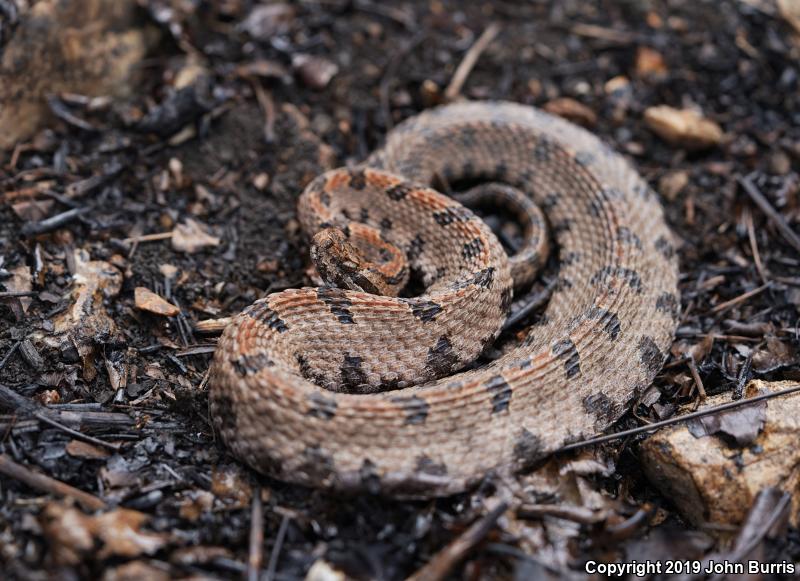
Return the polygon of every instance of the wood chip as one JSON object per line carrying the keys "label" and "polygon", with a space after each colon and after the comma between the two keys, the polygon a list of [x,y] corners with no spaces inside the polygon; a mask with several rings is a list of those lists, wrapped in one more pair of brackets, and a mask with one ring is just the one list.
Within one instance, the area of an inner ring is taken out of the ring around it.
{"label": "wood chip", "polygon": [[157,294],[144,287],[137,287],[135,290],[135,304],[136,308],[153,313],[157,315],[166,316],[175,316],[180,313],[180,309],[176,306],[170,303]]}
{"label": "wood chip", "polygon": [[569,97],[562,97],[550,101],[545,104],[543,108],[548,112],[557,115],[584,126],[591,127],[595,125],[597,121],[597,116],[589,107]]}

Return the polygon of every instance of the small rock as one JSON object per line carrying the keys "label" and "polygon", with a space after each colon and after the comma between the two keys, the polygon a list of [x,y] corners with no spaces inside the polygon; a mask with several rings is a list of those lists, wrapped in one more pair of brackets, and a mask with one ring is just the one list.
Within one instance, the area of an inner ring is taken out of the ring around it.
{"label": "small rock", "polygon": [[317,90],[324,89],[338,72],[338,66],[333,62],[322,57],[304,54],[298,54],[293,57],[292,62],[292,67],[303,83],[310,88]]}
{"label": "small rock", "polygon": [[[686,519],[697,525],[703,522],[738,525],[743,521],[758,492],[765,487],[777,487],[797,496],[800,461],[800,448],[796,447],[797,434],[800,429],[800,394],[793,394],[724,412],[714,421],[671,427],[652,435],[642,444],[640,452],[645,473],[652,483],[667,496]],[[766,382],[757,379],[747,386],[745,398],[794,386],[795,382]],[[708,399],[704,407],[723,403],[729,400],[727,393]],[[800,503],[795,499],[792,510],[792,522],[797,525],[800,512]],[[736,441],[748,443],[743,447],[737,446]]]}
{"label": "small rock", "polygon": [[660,178],[658,186],[659,192],[669,201],[674,201],[681,191],[685,188],[689,181],[689,177],[688,172],[681,170],[677,170],[669,172]]}
{"label": "small rock", "polygon": [[575,100],[567,97],[563,97],[549,101],[544,105],[544,109],[548,112],[565,118],[571,121],[587,127],[591,127],[595,125],[597,121],[597,116],[590,108]]}
{"label": "small rock", "polygon": [[644,114],[645,124],[660,137],[671,144],[693,150],[707,149],[717,145],[722,141],[723,133],[719,125],[691,109],[678,110],[668,106],[649,107]]}
{"label": "small rock", "polygon": [[163,316],[176,316],[181,311],[178,307],[170,303],[157,294],[144,287],[137,287],[135,290],[135,306],[139,309]]}
{"label": "small rock", "polygon": [[287,3],[272,3],[274,4],[259,5],[254,8],[241,24],[241,28],[257,40],[265,41],[269,41],[274,35],[287,33],[290,29],[293,20],[295,15],[295,9]]}
{"label": "small rock", "polygon": [[782,176],[788,174],[791,170],[791,161],[788,155],[782,151],[776,151],[769,156],[769,170],[771,174]]}
{"label": "small rock", "polygon": [[220,243],[220,239],[207,233],[202,225],[198,222],[190,218],[186,218],[184,223],[176,225],[172,234],[172,246],[174,250],[190,253],[194,253],[205,247],[212,246],[218,246]]}
{"label": "small rock", "polygon": [[267,173],[262,172],[253,177],[252,183],[254,187],[260,191],[264,191],[269,184],[270,179]]}

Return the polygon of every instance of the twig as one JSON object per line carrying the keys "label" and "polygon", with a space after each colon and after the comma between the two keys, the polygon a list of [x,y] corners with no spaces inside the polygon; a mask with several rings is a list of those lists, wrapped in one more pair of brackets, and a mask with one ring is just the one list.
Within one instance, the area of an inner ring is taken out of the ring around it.
{"label": "twig", "polygon": [[77,439],[83,440],[89,443],[108,448],[114,451],[120,451],[120,445],[115,443],[107,442],[68,427],[49,417],[45,413],[37,412],[32,415],[37,419],[70,435]]}
{"label": "twig", "polygon": [[455,565],[465,557],[489,532],[500,517],[504,514],[508,507],[508,503],[502,502],[493,509],[474,523],[465,531],[432,558],[429,562],[407,579],[407,581],[436,581],[446,578]]}
{"label": "twig", "polygon": [[5,355],[1,361],[0,359],[0,371],[4,367],[10,358],[16,351],[19,347],[23,341],[20,340],[15,343],[9,350]]}
{"label": "twig", "polygon": [[17,298],[34,296],[38,294],[38,291],[2,291],[0,294],[0,299],[13,298]]}
{"label": "twig", "polygon": [[711,309],[711,313],[719,313],[747,300],[771,287],[771,283],[766,283],[757,288],[742,294],[734,298],[719,304]]}
{"label": "twig", "polygon": [[251,521],[249,547],[248,568],[247,575],[248,581],[258,581],[260,577],[260,573],[263,561],[263,543],[264,539],[263,518],[263,506],[261,498],[261,490],[260,486],[256,486],[253,492],[253,498],[251,508]]}
{"label": "twig", "polygon": [[763,283],[766,284],[768,280],[761,258],[755,234],[753,214],[748,210],[746,214],[746,226],[747,228],[749,241],[753,255],[754,263]]}
{"label": "twig", "polygon": [[467,52],[456,70],[450,83],[444,93],[445,100],[451,101],[460,95],[463,86],[481,54],[498,34],[501,28],[499,24],[495,22],[489,25],[473,45]]}
{"label": "twig", "polygon": [[126,238],[121,241],[125,244],[137,244],[141,242],[147,242],[158,241],[173,238],[173,232],[169,232],[156,233],[127,238]]}
{"label": "twig", "polygon": [[89,212],[91,208],[85,207],[80,207],[69,210],[38,222],[29,222],[23,225],[20,231],[23,236],[33,236],[43,234],[57,229],[76,219],[82,215]]}
{"label": "twig", "polygon": [[90,510],[99,510],[107,508],[107,504],[101,499],[89,493],[80,490],[39,472],[35,472],[24,466],[13,461],[4,454],[0,454],[0,473],[6,476],[20,481],[35,489],[61,496],[65,496],[73,498],[79,502],[86,508]]}
{"label": "twig", "polygon": [[271,552],[266,575],[266,581],[272,581],[275,579],[280,552],[288,529],[289,519],[288,515],[284,515],[279,528],[273,548]]}
{"label": "twig", "polygon": [[754,397],[726,403],[680,416],[611,434],[596,437],[566,445],[554,451],[553,454],[557,454],[603,443],[657,430],[674,424],[717,413],[781,396],[792,394],[800,391],[800,383],[798,385],[775,392],[764,393]]}
{"label": "twig", "polygon": [[701,378],[697,366],[693,357],[689,357],[687,361],[687,365],[689,369],[692,376],[701,399],[702,400],[706,400],[706,392]]}
{"label": "twig", "polygon": [[252,85],[258,101],[263,111],[265,118],[263,133],[266,143],[273,143],[276,137],[274,128],[276,117],[274,102],[269,92],[264,89],[258,80],[253,80]]}
{"label": "twig", "polygon": [[800,253],[800,237],[790,227],[783,216],[775,210],[767,199],[760,191],[752,181],[750,175],[743,177],[739,177],[738,181],[744,190],[762,211],[775,225],[788,243]]}

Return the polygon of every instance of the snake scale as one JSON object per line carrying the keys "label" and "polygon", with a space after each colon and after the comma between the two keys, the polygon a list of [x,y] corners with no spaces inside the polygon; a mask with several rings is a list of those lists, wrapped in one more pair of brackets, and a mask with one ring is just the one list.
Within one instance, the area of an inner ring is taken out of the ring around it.
{"label": "snake scale", "polygon": [[[607,428],[660,370],[678,321],[677,258],[658,198],[626,160],[584,129],[534,108],[506,102],[465,102],[435,108],[408,119],[390,132],[384,145],[357,168],[334,170],[312,181],[299,199],[299,218],[309,234],[331,227],[349,229],[355,223],[378,232],[385,243],[383,262],[395,263],[394,247],[404,251],[407,270],[423,282],[424,291],[417,296],[393,296],[330,286],[284,290],[257,301],[232,320],[219,341],[209,374],[210,412],[216,432],[237,457],[259,471],[288,482],[346,491],[368,491],[403,497],[435,497],[463,491],[491,473],[512,473],[528,470],[553,450]],[[481,367],[464,369],[498,334],[512,299],[512,265],[491,230],[465,206],[429,188],[439,179],[451,184],[484,181],[503,182],[525,193],[544,211],[558,249],[558,280],[542,318],[495,360]]]}

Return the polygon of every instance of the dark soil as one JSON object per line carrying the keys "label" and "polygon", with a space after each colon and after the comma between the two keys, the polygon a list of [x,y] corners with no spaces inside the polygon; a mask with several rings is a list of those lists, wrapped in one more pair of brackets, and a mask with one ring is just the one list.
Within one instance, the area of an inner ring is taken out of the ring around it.
{"label": "dark soil", "polygon": [[[150,518],[133,535],[151,535],[156,547],[124,550],[95,531],[82,547],[72,505],[5,475],[0,482],[0,569],[8,579],[242,577],[251,558],[261,558],[263,578],[302,579],[312,564],[323,560],[357,578],[400,579],[417,571],[482,514],[493,483],[469,494],[430,502],[399,502],[366,495],[346,498],[272,481],[238,465],[214,439],[207,412],[204,380],[216,336],[196,329],[198,321],[229,316],[270,291],[309,284],[307,247],[294,218],[295,199],[306,183],[324,169],[363,159],[400,120],[439,102],[463,55],[492,21],[503,27],[469,76],[461,93],[468,99],[505,99],[538,106],[569,96],[597,115],[589,128],[626,154],[661,195],[680,245],[682,321],[672,355],[655,385],[660,391],[618,422],[619,429],[663,419],[700,396],[684,362],[693,353],[706,394],[740,390],[750,378],[800,380],[800,254],[743,189],[739,180],[747,178],[795,232],[800,232],[800,40],[770,2],[671,0],[493,2],[329,0],[298,1],[279,19],[252,25],[250,0],[181,2],[142,0],[142,24],[159,27],[164,38],[145,64],[135,97],[96,108],[67,95],[59,102],[97,129],[89,132],[59,116],[27,146],[0,156],[0,297],[16,268],[27,266],[33,276],[29,307],[16,298],[0,298],[0,386],[73,417],[71,425],[101,440],[121,444],[117,452],[75,436],[24,414],[24,406],[0,399],[0,454],[27,468]],[[642,476],[635,437],[605,449],[613,470],[581,481],[602,498],[609,517],[593,523],[548,523],[509,514],[449,573],[455,578],[582,577],[583,562],[695,556],[727,549],[705,530],[692,530]],[[84,338],[88,356],[69,343],[48,345],[57,318],[69,307],[76,248],[123,271],[122,291],[103,301],[117,332]],[[697,108],[725,130],[721,145],[692,153],[661,140],[643,124],[643,110],[656,105]],[[191,217],[221,240],[193,254],[174,250],[169,239],[131,243],[133,237],[168,232]],[[53,199],[45,217],[81,207],[83,214],[40,233],[13,203]],[[181,308],[179,317],[160,317],[134,308],[134,288],[147,287]],[[771,562],[800,560],[800,533],[792,528],[780,538],[763,541]],[[263,542],[250,549],[249,538],[256,494],[263,502]],[[643,46],[663,56],[664,70],[646,72],[636,58]],[[204,69],[184,89],[175,88],[176,78],[189,73],[192,54],[202,55]],[[300,68],[297,55],[313,55],[339,67],[327,85],[319,61]],[[765,288],[719,313],[712,308],[767,284]],[[527,502],[560,503],[575,496],[557,495]],[[630,83],[611,91],[609,81],[623,75]],[[612,527],[628,522],[626,534],[611,535]],[[175,278],[164,277],[164,264],[178,269]],[[85,414],[102,412],[93,424]]]}

